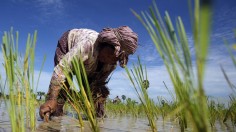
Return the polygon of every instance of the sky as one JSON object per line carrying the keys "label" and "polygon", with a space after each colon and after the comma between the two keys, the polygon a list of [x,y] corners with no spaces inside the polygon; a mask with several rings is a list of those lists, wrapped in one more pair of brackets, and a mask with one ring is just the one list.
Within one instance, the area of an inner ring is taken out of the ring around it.
{"label": "sky", "polygon": [[[148,11],[149,6],[152,5],[152,0],[103,0],[99,1],[93,0],[2,0],[0,6],[0,36],[3,36],[4,31],[9,31],[12,26],[15,31],[19,31],[20,35],[19,42],[19,48],[20,52],[24,52],[28,33],[33,34],[36,29],[38,33],[35,54],[35,76],[39,75],[38,74],[45,54],[46,59],[39,83],[38,91],[42,91],[47,92],[54,66],[53,59],[58,40],[65,31],[75,28],[87,28],[95,30],[99,32],[106,27],[110,27],[115,28],[123,25],[127,25],[139,35],[138,41],[139,45],[136,53],[129,57],[128,67],[132,68],[132,63],[137,64],[137,56],[139,56],[142,62],[147,68],[147,72],[150,85],[148,92],[150,97],[156,100],[158,95],[170,100],[170,95],[163,84],[163,80],[171,91],[173,91],[173,87],[165,67],[151,39],[146,30],[140,22],[131,11],[131,9],[140,14],[141,11]],[[205,75],[204,85],[207,96],[215,97],[223,100],[227,100],[232,91],[229,87],[220,69],[221,64],[234,84],[236,81],[236,71],[223,40],[227,39],[231,45],[235,43],[234,32],[233,30],[236,29],[236,0],[213,0],[213,8],[212,12],[213,16],[212,23],[211,40],[211,44],[209,48],[209,55],[207,60],[206,77]],[[189,43],[193,45],[193,39],[191,27],[189,10],[187,0],[155,0],[162,17],[167,10],[173,22],[174,22],[179,15],[182,19],[186,30]],[[135,92],[126,75],[125,70],[118,66],[114,72],[108,85],[110,92],[109,98],[113,99],[117,96],[126,95],[127,98],[137,99]],[[4,79],[4,70],[1,64],[0,72]],[[3,63],[2,52],[0,49],[0,62]],[[189,48],[194,51],[193,46]],[[0,41],[2,45],[2,37]]]}

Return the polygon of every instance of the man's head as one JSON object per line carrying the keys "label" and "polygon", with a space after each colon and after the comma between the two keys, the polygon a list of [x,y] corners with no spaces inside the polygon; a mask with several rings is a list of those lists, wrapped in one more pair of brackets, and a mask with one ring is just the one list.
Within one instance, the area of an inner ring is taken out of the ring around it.
{"label": "man's head", "polygon": [[[108,55],[112,58],[110,59],[113,59],[120,62],[120,66],[123,67],[127,64],[128,60],[128,56],[136,51],[138,44],[137,46],[137,41],[138,37],[136,33],[135,33],[127,26],[122,26],[118,28],[106,28],[104,29],[99,33],[97,41],[98,41],[99,46],[106,45],[102,47],[104,48],[105,46],[104,52],[109,52],[114,54],[112,55]],[[113,53],[112,49],[108,50],[110,49],[108,48],[112,48],[113,46],[114,51]],[[110,46],[112,47],[107,47],[107,46],[108,45],[112,45]],[[99,49],[101,49],[100,51],[103,49],[101,48]],[[104,56],[107,54],[105,53],[103,54],[105,54]],[[108,51],[106,51],[107,49]]]}

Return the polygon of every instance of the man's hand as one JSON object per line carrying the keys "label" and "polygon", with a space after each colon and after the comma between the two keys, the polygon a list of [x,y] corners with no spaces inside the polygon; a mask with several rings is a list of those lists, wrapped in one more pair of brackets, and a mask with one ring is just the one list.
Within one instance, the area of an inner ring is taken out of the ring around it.
{"label": "man's hand", "polygon": [[57,100],[47,100],[44,104],[40,106],[39,114],[42,119],[44,119],[44,121],[48,122],[48,121],[50,114],[51,114],[56,110],[57,104]]}

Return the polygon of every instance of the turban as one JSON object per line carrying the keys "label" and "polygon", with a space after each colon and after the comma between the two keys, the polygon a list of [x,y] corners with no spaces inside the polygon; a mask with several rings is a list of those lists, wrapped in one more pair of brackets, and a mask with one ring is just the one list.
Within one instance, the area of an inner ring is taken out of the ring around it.
{"label": "turban", "polygon": [[106,43],[114,46],[115,48],[115,53],[116,57],[119,57],[120,66],[123,67],[127,64],[128,59],[128,55],[132,54],[136,51],[138,44],[137,46],[137,41],[138,37],[136,33],[131,30],[128,26],[120,26],[122,27],[114,28],[105,28],[99,33],[97,41],[101,44],[102,43]]}

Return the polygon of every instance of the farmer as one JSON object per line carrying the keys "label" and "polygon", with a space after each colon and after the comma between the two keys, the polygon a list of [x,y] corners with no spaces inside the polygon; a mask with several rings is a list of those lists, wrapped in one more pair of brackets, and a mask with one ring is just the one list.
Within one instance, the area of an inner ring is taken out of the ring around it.
{"label": "farmer", "polygon": [[111,72],[115,70],[118,60],[120,65],[123,69],[128,61],[128,56],[136,51],[137,47],[137,34],[134,32],[127,26],[123,26],[116,28],[105,28],[99,33],[93,30],[89,29],[73,29],[68,31],[63,34],[59,41],[55,52],[54,63],[54,71],[50,82],[49,89],[47,95],[46,102],[40,106],[39,114],[42,119],[46,116],[59,116],[63,115],[63,107],[67,97],[62,87],[66,85],[66,89],[70,87],[62,69],[69,65],[71,67],[71,62],[74,57],[81,58],[84,63],[93,99],[97,117],[103,117],[105,113],[104,112],[104,105],[105,101],[109,94],[109,90],[107,86],[107,79]]}

